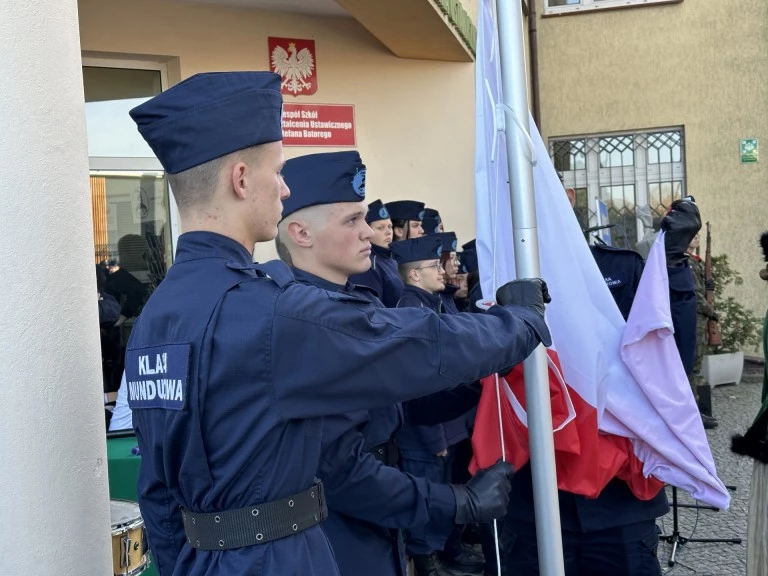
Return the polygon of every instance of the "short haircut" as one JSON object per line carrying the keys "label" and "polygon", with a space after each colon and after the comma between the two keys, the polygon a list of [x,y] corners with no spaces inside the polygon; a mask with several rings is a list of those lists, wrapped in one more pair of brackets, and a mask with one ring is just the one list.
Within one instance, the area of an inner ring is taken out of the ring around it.
{"label": "short haircut", "polygon": [[281,260],[290,266],[293,266],[293,257],[291,251],[291,247],[293,243],[288,233],[288,225],[292,222],[298,220],[307,221],[311,226],[318,227],[322,226],[328,219],[329,204],[311,206],[301,209],[290,215],[281,221],[278,226],[278,233],[275,239],[275,244],[278,256]]}
{"label": "short haircut", "polygon": [[261,154],[262,146],[256,146],[229,154],[181,172],[167,175],[170,187],[180,211],[184,211],[207,205],[212,199],[219,185],[222,171],[229,162],[237,161],[258,162]]}
{"label": "short haircut", "polygon": [[403,282],[410,285],[410,280],[408,275],[410,270],[418,268],[422,261],[416,261],[414,262],[402,263],[398,265],[398,271]]}
{"label": "short haircut", "polygon": [[287,246],[284,242],[279,231],[275,239],[275,244],[277,253],[280,260],[281,260],[289,266],[293,265],[292,259],[290,251]]}

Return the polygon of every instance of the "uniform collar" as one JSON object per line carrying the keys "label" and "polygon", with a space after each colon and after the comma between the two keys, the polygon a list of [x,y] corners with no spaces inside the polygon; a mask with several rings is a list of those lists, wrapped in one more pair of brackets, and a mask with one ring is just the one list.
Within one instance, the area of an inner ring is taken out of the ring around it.
{"label": "uniform collar", "polygon": [[443,295],[447,297],[453,297],[459,289],[459,287],[455,285],[446,283],[444,290],[440,293]]}
{"label": "uniform collar", "polygon": [[419,287],[406,284],[403,290],[412,294],[425,306],[437,312],[442,311],[441,306],[442,302],[439,294],[433,294]]}
{"label": "uniform collar", "polygon": [[194,231],[181,234],[178,240],[175,259],[175,263],[205,258],[219,258],[233,261],[244,264],[253,264],[252,254],[239,243],[233,239],[214,232]]}
{"label": "uniform collar", "polygon": [[292,269],[295,279],[299,282],[311,285],[329,291],[334,292],[351,291],[355,287],[348,282],[344,285],[337,284],[303,270],[294,267]]}
{"label": "uniform collar", "polygon": [[371,243],[372,253],[378,256],[382,256],[391,257],[391,250]]}

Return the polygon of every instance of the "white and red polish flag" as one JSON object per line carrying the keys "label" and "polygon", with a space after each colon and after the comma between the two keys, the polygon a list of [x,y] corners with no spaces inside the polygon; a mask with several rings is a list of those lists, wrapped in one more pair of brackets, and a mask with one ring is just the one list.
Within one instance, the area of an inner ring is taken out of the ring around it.
{"label": "white and red polish flag", "polygon": [[[624,321],[595,262],[533,120],[529,119],[534,170],[534,183],[541,270],[553,299],[546,313],[554,344],[548,353],[558,488],[595,498],[612,478],[623,479],[638,498],[645,500],[655,497],[666,482],[681,487],[698,499],[723,509],[729,505],[729,493],[717,476],[708,443],[673,339],[662,235],[650,254],[628,323]],[[477,247],[484,298],[492,299],[498,286],[515,278],[514,255],[505,140],[498,128],[503,119],[496,104],[502,101],[496,30],[489,0],[480,2],[476,74],[476,207]],[[510,372],[499,377],[505,456],[517,469],[529,460],[522,365]],[[472,442],[475,454],[473,469],[492,465],[501,455],[501,436],[494,376],[485,379]],[[506,130],[519,130],[507,115]]]}

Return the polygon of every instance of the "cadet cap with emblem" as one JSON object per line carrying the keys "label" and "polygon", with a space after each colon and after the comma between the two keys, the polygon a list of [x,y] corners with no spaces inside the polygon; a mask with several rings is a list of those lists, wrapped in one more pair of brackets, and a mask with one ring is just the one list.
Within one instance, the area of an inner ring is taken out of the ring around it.
{"label": "cadet cap with emblem", "polygon": [[442,222],[439,212],[437,210],[430,208],[424,208],[424,216],[422,222],[422,227],[426,235],[439,233],[439,227]]}
{"label": "cadet cap with emblem", "polygon": [[387,209],[381,200],[376,200],[368,205],[368,212],[366,216],[366,222],[370,224],[377,221],[388,219],[391,217]]}
{"label": "cadet cap with emblem", "polygon": [[390,215],[391,219],[396,220],[421,221],[424,216],[424,203],[408,200],[398,201],[390,202],[385,205]]}
{"label": "cadet cap with emblem", "polygon": [[442,248],[443,252],[456,252],[457,248],[457,235],[453,232],[441,232],[434,235],[442,239]]}
{"label": "cadet cap with emblem", "polygon": [[442,245],[442,238],[433,234],[432,236],[425,236],[393,243],[391,248],[392,252],[392,257],[400,264],[438,259],[441,255],[443,250]]}
{"label": "cadet cap with emblem", "polygon": [[462,246],[462,251],[459,255],[460,264],[459,271],[463,274],[467,274],[479,271],[479,265],[476,247],[476,240],[473,239]]}
{"label": "cadet cap with emblem", "polygon": [[307,155],[288,160],[283,168],[283,177],[291,192],[290,196],[283,201],[282,219],[301,209],[317,205],[351,202],[362,202],[365,198],[365,186],[366,168],[357,151],[344,151]]}
{"label": "cadet cap with emblem", "polygon": [[460,262],[459,273],[466,274],[479,271],[478,259],[475,251],[469,250],[459,252],[459,260]]}
{"label": "cadet cap with emblem", "polygon": [[175,174],[243,149],[282,140],[282,124],[281,120],[282,98],[280,91],[280,76],[270,72],[223,72],[196,74],[131,110],[130,115],[137,125],[139,132],[152,149],[167,173]]}

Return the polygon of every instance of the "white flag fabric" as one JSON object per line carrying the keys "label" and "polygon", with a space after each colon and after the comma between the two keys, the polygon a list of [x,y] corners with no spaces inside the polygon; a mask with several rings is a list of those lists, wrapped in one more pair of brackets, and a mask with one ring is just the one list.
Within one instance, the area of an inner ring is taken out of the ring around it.
{"label": "white flag fabric", "polygon": [[[547,319],[566,384],[583,402],[573,401],[578,410],[595,409],[599,430],[630,439],[636,456],[643,464],[643,474],[685,489],[704,502],[724,509],[729,503],[729,494],[715,474],[714,465],[687,379],[674,366],[675,355],[682,371],[679,355],[668,347],[675,341],[667,336],[672,325],[643,324],[636,315],[631,341],[625,341],[626,324],[596,264],[533,120],[528,118],[535,163],[534,181],[541,273],[548,285],[553,302],[548,306]],[[502,98],[497,31],[490,0],[482,0],[479,18],[476,75],[476,147],[475,162],[477,247],[483,297],[493,299],[497,287],[515,278],[514,252],[505,137],[499,129],[504,125],[525,141],[514,121],[498,111]],[[650,261],[634,303],[647,298],[664,300],[669,310],[667,277],[660,278],[658,262]],[[637,366],[661,364],[672,370],[665,384],[675,392],[659,393],[659,381],[648,381],[652,376]],[[673,419],[674,409],[682,407],[688,416]],[[630,360],[634,373],[622,360],[622,351]],[[687,391],[691,401],[681,403]]]}

